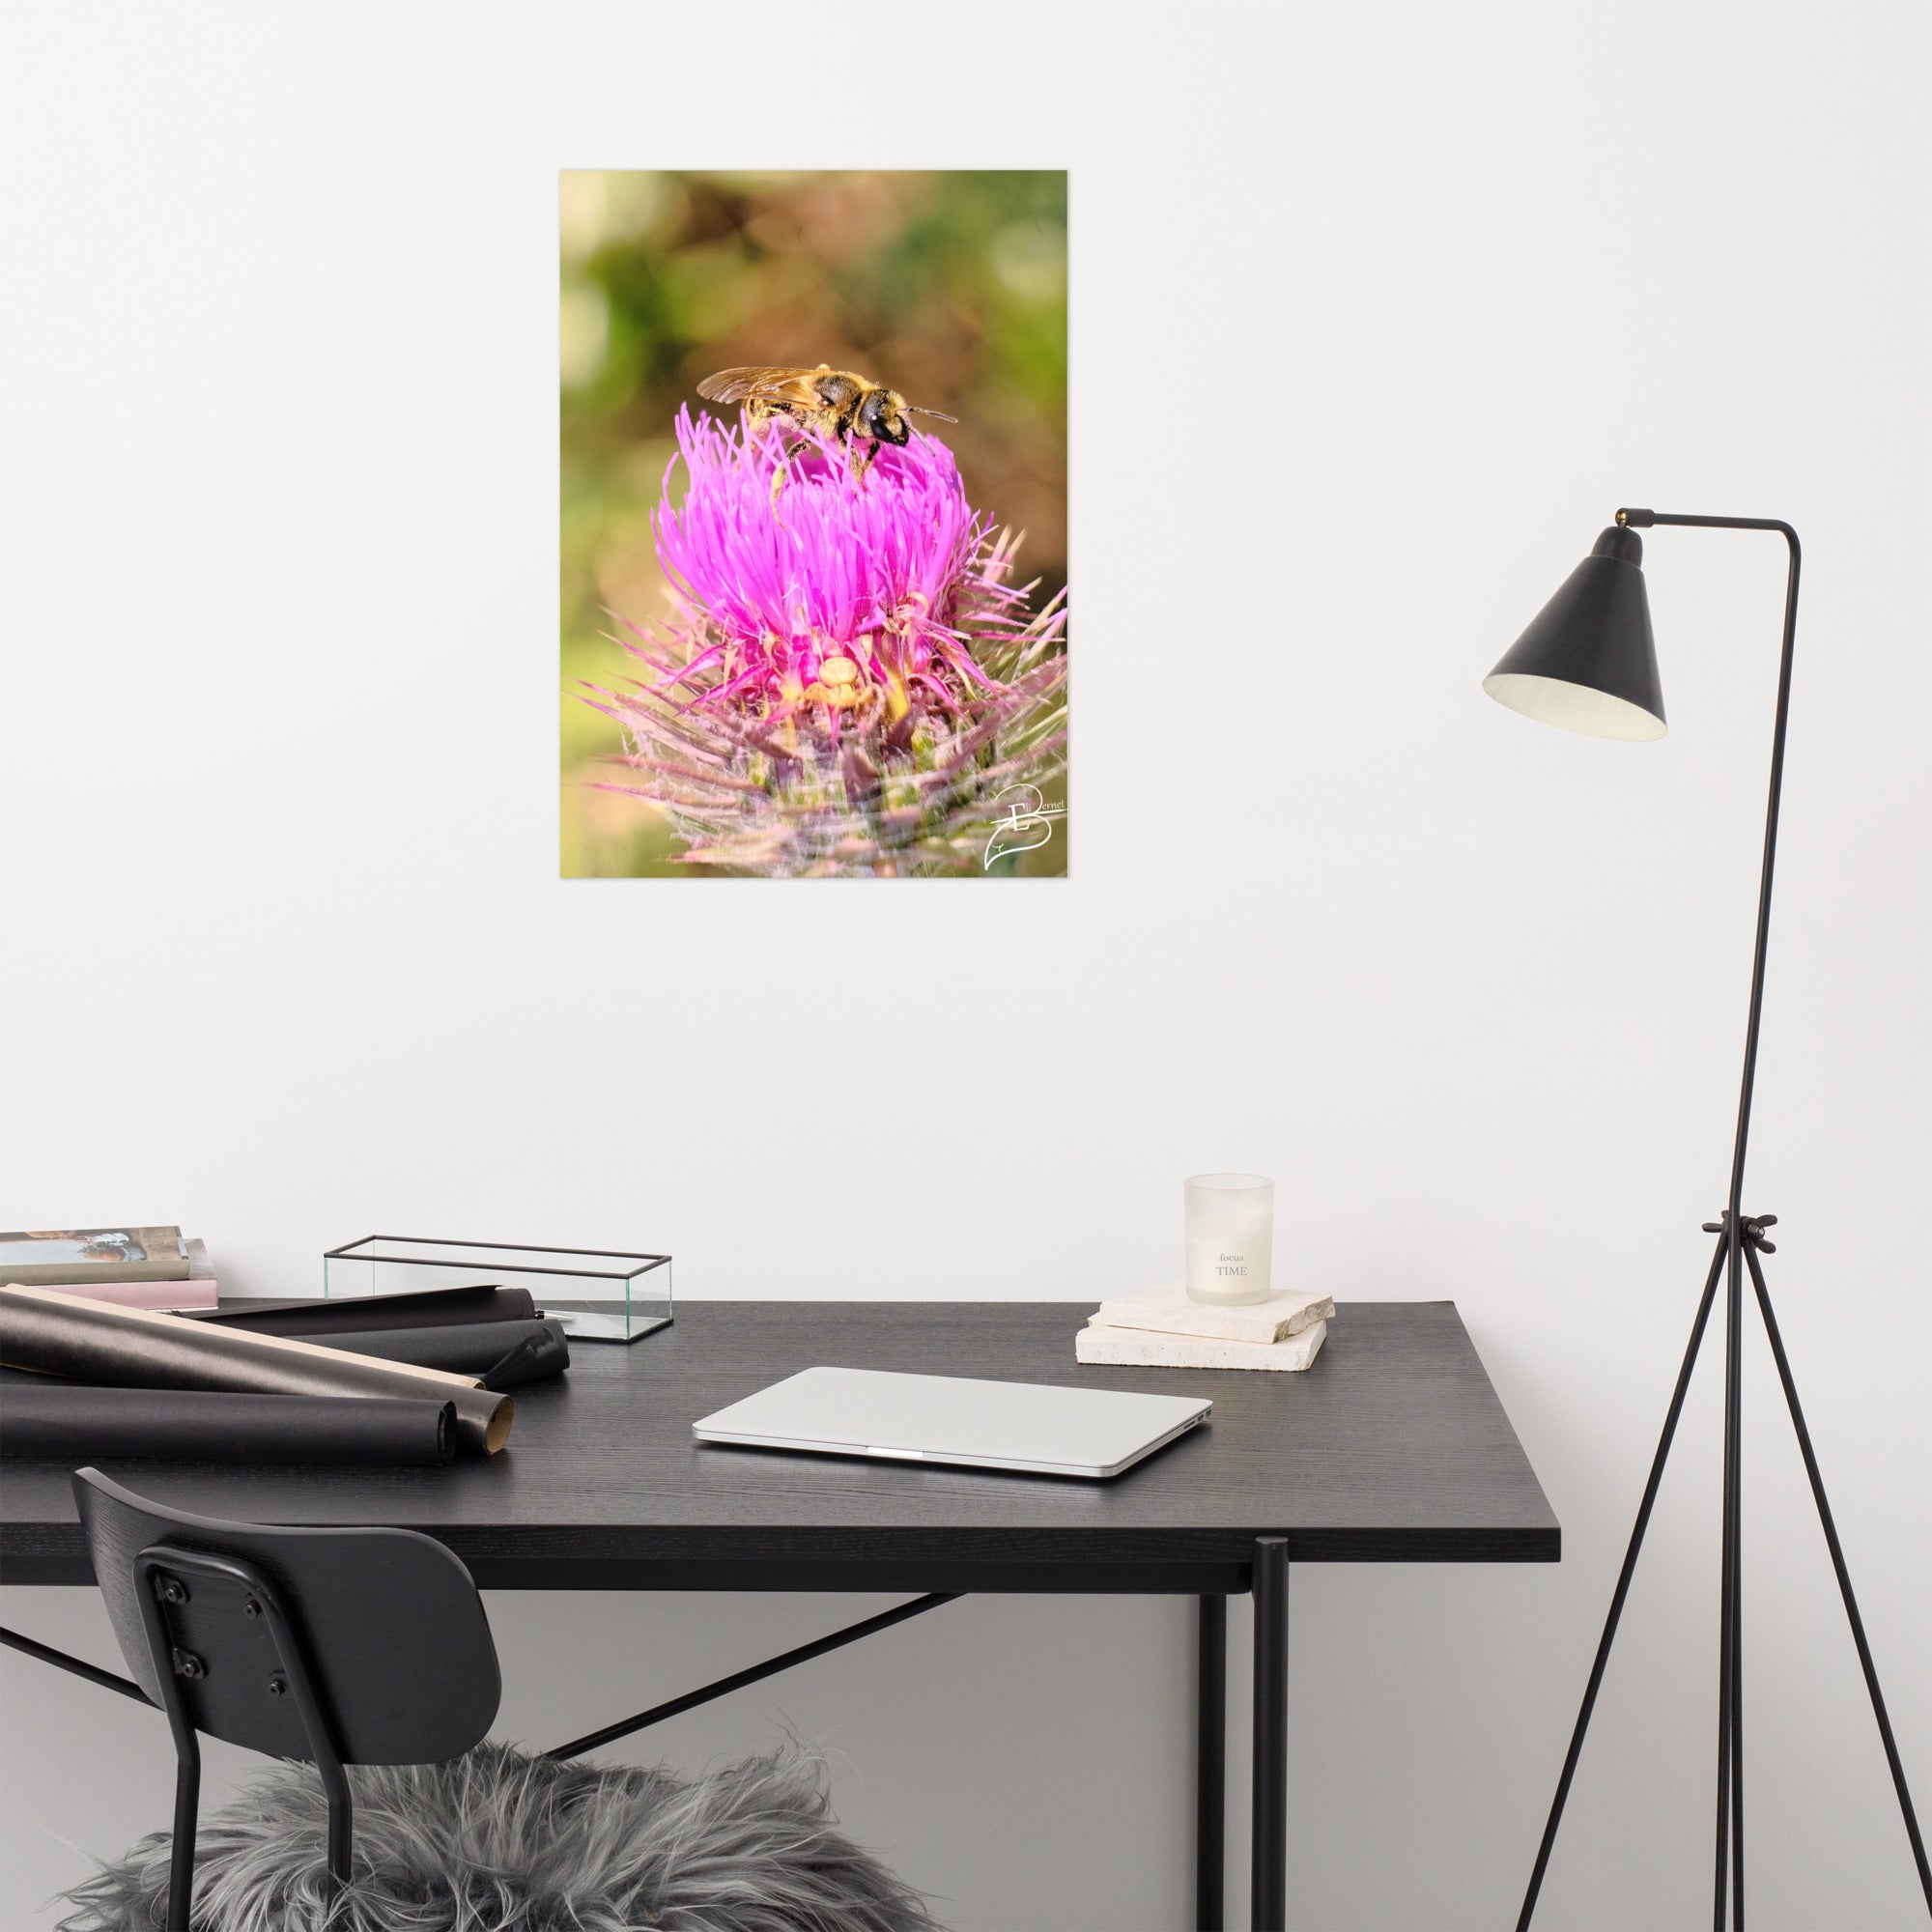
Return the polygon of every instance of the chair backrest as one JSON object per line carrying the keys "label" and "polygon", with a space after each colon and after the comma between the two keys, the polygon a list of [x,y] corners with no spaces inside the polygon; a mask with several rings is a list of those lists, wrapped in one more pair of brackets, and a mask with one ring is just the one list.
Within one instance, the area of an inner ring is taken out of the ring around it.
{"label": "chair backrest", "polygon": [[307,1673],[342,1762],[372,1764],[429,1764],[461,1755],[485,1736],[499,1706],[501,1678],[484,1606],[466,1567],[427,1535],[402,1529],[273,1527],[202,1518],[138,1496],[88,1467],[73,1477],[76,1499],[98,1581],[128,1669],[153,1700],[166,1703],[154,1650],[171,1651],[175,1684],[195,1730],[264,1753],[316,1761],[282,1652],[291,1632]]}

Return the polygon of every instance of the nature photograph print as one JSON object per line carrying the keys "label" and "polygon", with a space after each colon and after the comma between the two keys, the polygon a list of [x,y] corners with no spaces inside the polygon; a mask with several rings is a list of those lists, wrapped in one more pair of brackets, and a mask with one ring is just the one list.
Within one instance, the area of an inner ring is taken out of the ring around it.
{"label": "nature photograph print", "polygon": [[580,171],[560,175],[561,872],[566,878],[1065,878],[1069,868],[1066,533],[1066,177],[1065,171]]}

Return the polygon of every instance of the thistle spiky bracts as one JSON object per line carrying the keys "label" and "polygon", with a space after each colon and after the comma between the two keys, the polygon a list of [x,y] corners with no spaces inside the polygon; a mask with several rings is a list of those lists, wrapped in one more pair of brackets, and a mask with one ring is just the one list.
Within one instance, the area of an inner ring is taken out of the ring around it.
{"label": "thistle spiky bracts", "polygon": [[682,504],[671,504],[672,463],[652,526],[673,607],[668,623],[647,629],[622,620],[624,646],[646,673],[627,692],[586,686],[585,698],[626,728],[625,777],[602,787],[647,800],[667,812],[690,866],[760,876],[979,874],[990,834],[1013,808],[1002,791],[1050,784],[1064,769],[1066,740],[1064,596],[1033,610],[1030,587],[1011,583],[1017,540],[969,506],[952,453],[935,438],[916,434],[904,448],[885,447],[862,480],[840,443],[786,426],[725,425],[680,412],[676,435],[690,483]]}

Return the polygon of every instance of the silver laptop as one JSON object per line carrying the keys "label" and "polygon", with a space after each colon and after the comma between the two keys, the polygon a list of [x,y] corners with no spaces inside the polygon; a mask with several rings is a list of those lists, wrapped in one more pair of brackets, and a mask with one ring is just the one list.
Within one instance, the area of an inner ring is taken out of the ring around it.
{"label": "silver laptop", "polygon": [[1111,1478],[1207,1419],[1212,1403],[1195,1398],[814,1366],[693,1424],[700,1441],[1090,1478]]}

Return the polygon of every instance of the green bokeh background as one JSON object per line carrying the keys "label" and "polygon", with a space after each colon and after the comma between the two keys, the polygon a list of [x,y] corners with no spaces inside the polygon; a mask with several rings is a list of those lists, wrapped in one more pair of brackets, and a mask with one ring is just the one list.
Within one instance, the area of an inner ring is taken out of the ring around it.
{"label": "green bokeh background", "polygon": [[[649,805],[588,788],[623,746],[619,727],[574,696],[578,681],[622,686],[635,667],[606,636],[613,611],[638,623],[660,620],[667,609],[648,523],[675,450],[670,425],[705,375],[740,363],[853,368],[961,421],[934,427],[956,453],[970,502],[1025,534],[1017,579],[1039,578],[1036,605],[1065,582],[1066,181],[1065,171],[701,173],[569,170],[560,177],[561,652],[561,868],[564,876],[708,876],[672,862],[669,828]],[[1063,874],[1067,863],[1066,822],[1058,819],[1049,844],[1016,862],[1021,873]]]}

